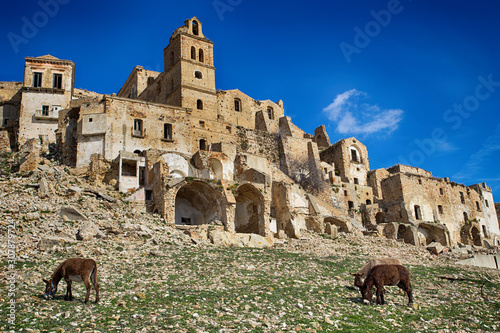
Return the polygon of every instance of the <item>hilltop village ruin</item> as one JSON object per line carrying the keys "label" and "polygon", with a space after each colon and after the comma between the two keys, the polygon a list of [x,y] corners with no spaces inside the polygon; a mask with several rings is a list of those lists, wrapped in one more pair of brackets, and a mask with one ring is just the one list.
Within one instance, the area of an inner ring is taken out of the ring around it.
{"label": "hilltop village ruin", "polygon": [[385,169],[370,170],[367,148],[353,136],[332,144],[324,126],[319,126],[312,134],[306,133],[285,116],[283,101],[258,101],[237,90],[216,90],[213,42],[204,36],[202,23],[195,17],[174,31],[164,51],[164,72],[155,72],[136,65],[118,93],[105,95],[75,88],[75,63],[49,56],[25,57],[24,82],[0,82],[0,113],[2,124],[0,135],[0,152],[24,151],[20,172],[35,169],[42,155],[53,149],[58,150],[63,164],[85,170],[91,183],[112,185],[143,211],[161,215],[169,224],[199,226],[215,223],[224,225],[225,230],[234,233],[250,233],[272,238],[299,237],[304,230],[330,233],[334,230],[367,234],[378,233],[386,237],[417,245],[439,242],[444,246],[454,246],[459,243],[487,247],[500,246],[499,222],[491,190],[485,183],[467,186],[432,176],[430,172],[412,166],[398,165]]}

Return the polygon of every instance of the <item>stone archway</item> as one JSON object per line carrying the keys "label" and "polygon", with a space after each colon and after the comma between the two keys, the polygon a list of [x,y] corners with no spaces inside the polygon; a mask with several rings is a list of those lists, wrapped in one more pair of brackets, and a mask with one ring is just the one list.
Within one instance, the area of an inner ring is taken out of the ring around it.
{"label": "stone archway", "polygon": [[349,228],[346,222],[345,222],[333,217],[328,217],[324,219],[324,224],[330,223],[331,224],[337,226],[339,232],[343,232],[347,233],[350,232]]}
{"label": "stone archway", "polygon": [[406,243],[415,245],[415,239],[414,234],[411,228],[411,227],[412,226],[400,224],[398,230],[397,235],[397,239],[401,239]]}
{"label": "stone archway", "polygon": [[200,225],[207,224],[215,220],[226,222],[225,214],[225,210],[222,206],[222,200],[220,192],[204,182],[200,181],[193,181],[182,186],[177,192],[175,199],[175,225]]}
{"label": "stone archway", "polygon": [[473,226],[471,229],[471,233],[473,245],[480,246],[482,246],[482,241],[479,229],[477,227]]}
{"label": "stone archway", "polygon": [[265,230],[264,221],[264,199],[259,190],[252,185],[248,184],[244,184],[238,188],[235,194],[236,203],[235,220],[235,231],[238,233],[251,233],[263,235]]}
{"label": "stone archway", "polygon": [[216,179],[218,180],[223,179],[223,168],[222,164],[218,159],[214,158],[210,158],[208,161],[209,167],[210,165],[211,172],[215,178]]}
{"label": "stone archway", "polygon": [[424,223],[420,223],[418,227],[418,234],[421,245],[427,245],[433,242],[437,242],[444,246],[449,246],[448,238],[444,229],[439,227]]}

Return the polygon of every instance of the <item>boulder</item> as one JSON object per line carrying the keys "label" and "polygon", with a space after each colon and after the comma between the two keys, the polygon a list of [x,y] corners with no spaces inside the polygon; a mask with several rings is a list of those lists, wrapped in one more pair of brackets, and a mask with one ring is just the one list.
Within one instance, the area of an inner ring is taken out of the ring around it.
{"label": "boulder", "polygon": [[48,182],[46,178],[45,177],[41,177],[38,182],[39,187],[38,188],[38,196],[41,198],[46,198],[50,196],[50,190]]}
{"label": "boulder", "polygon": [[98,237],[104,237],[104,235],[97,227],[94,223],[90,221],[85,221],[87,222],[82,223],[77,233],[76,238],[79,240],[89,240],[97,236]]}
{"label": "boulder", "polygon": [[427,245],[426,249],[430,251],[432,253],[437,255],[443,251],[444,247],[444,246],[437,242],[433,242],[428,245]]}
{"label": "boulder", "polygon": [[65,207],[60,210],[59,214],[64,220],[69,221],[86,221],[87,219],[84,215],[77,210],[71,207]]}

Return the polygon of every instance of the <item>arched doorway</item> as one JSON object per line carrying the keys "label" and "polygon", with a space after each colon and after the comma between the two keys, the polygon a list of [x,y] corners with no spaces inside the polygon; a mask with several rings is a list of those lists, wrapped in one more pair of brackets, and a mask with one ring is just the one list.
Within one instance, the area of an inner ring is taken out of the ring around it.
{"label": "arched doorway", "polygon": [[478,246],[482,246],[482,244],[480,232],[478,228],[476,227],[472,227],[471,229],[471,233],[473,244],[474,245]]}
{"label": "arched doorway", "polygon": [[411,244],[415,244],[415,241],[413,233],[410,226],[402,225],[400,225],[398,229],[397,238],[397,239],[401,239],[406,243]]}
{"label": "arched doorway", "polygon": [[238,233],[249,233],[262,234],[264,231],[264,202],[262,194],[253,186],[249,184],[244,184],[238,188],[235,194],[236,203],[235,222],[235,231]]}
{"label": "arched doorway", "polygon": [[178,191],[175,200],[175,225],[198,225],[207,224],[215,220],[226,222],[224,207],[222,207],[222,200],[220,192],[216,190],[206,183],[199,181],[196,181],[183,185]]}
{"label": "arched doorway", "polygon": [[223,168],[222,164],[219,160],[214,158],[210,158],[208,161],[208,163],[212,172],[211,172],[215,178],[215,179],[219,179],[217,180],[223,179]]}

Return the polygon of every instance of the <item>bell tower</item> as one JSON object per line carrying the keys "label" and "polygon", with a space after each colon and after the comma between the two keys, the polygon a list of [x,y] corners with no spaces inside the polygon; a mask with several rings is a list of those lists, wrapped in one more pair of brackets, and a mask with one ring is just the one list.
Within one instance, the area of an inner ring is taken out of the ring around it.
{"label": "bell tower", "polygon": [[217,99],[215,85],[215,71],[213,55],[213,43],[204,36],[202,23],[195,17],[185,21],[185,25],[177,29],[171,36],[169,45],[164,50],[164,61],[168,92],[167,104],[188,108],[192,109],[194,113],[204,117],[209,117],[216,116]]}

